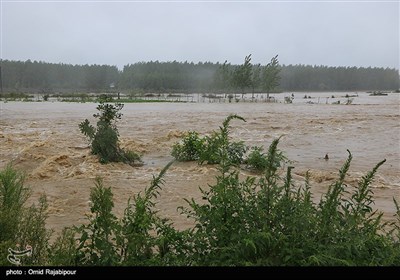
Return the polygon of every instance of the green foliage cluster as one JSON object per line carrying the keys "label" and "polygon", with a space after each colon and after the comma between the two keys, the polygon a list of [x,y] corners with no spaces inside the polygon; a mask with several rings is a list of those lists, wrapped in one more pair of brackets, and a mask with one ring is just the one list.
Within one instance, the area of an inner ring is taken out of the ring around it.
{"label": "green foliage cluster", "polygon": [[120,148],[118,141],[119,141],[119,133],[116,124],[117,120],[121,119],[122,115],[121,111],[124,105],[121,103],[116,103],[114,104],[108,103],[113,99],[108,96],[100,96],[99,100],[99,104],[96,109],[100,111],[92,116],[98,119],[97,123],[97,127],[92,126],[88,119],[79,124],[80,131],[88,138],[91,146],[91,150],[94,155],[98,155],[101,163],[118,162],[124,162],[132,165],[140,161],[140,156],[132,151],[126,151]]}
{"label": "green foliage cluster", "polygon": [[71,92],[76,92],[76,90],[81,90],[96,91],[108,89],[111,83],[116,83],[119,79],[120,74],[116,66],[102,65],[75,65],[60,63],[56,64],[30,60],[24,61],[1,60],[2,75],[3,81],[3,88],[14,90],[30,90],[34,89],[38,92],[45,90],[49,92],[69,90]]}
{"label": "green foliage cluster", "polygon": [[200,159],[201,152],[204,150],[205,140],[199,136],[199,133],[195,131],[188,131],[184,136],[181,143],[177,143],[173,145],[171,154],[176,160],[181,161],[196,161]]}
{"label": "green foliage cluster", "polygon": [[[214,86],[218,91],[229,92],[239,90],[243,97],[246,92],[251,89],[253,99],[256,91],[269,93],[277,90],[279,85],[280,77],[280,73],[282,68],[279,64],[277,57],[277,55],[271,59],[271,62],[264,66],[257,64],[255,65],[251,64],[251,53],[245,59],[243,64],[234,67],[226,62],[219,66],[214,75]],[[230,103],[233,96],[228,96]]]}
{"label": "green foliage cluster", "polygon": [[261,146],[254,146],[248,149],[250,150],[244,162],[247,168],[248,169],[254,172],[259,173],[269,169],[273,167],[276,168],[281,168],[286,164],[291,162],[284,154],[281,150],[277,149],[274,154],[274,162],[273,160],[274,165],[269,167],[269,163],[268,154],[264,153],[264,148]]}
{"label": "green foliage cluster", "polygon": [[171,154],[177,161],[198,161],[199,164],[219,164],[223,158],[223,153],[227,152],[227,160],[233,165],[240,165],[244,160],[245,153],[247,152],[248,148],[242,141],[231,141],[229,137],[230,121],[236,119],[244,121],[246,120],[237,115],[230,115],[223,123],[223,124],[218,131],[214,131],[209,135],[202,137],[195,131],[189,131],[184,136],[181,142],[178,142],[173,145]]}
{"label": "green foliage cluster", "polygon": [[13,168],[9,163],[4,169],[0,171],[0,266],[9,266],[10,262],[6,259],[9,254],[8,248],[22,251],[29,246],[33,249],[30,257],[24,258],[24,264],[29,265],[40,265],[44,264],[48,257],[49,241],[52,231],[45,229],[45,224],[47,216],[47,202],[45,196],[41,196],[37,205],[34,204],[29,207],[24,206],[31,193],[30,189],[24,186],[25,176]]}
{"label": "green foliage cluster", "polygon": [[[45,230],[46,206],[45,199],[41,199],[38,207],[24,208],[23,204],[29,196],[29,190],[23,186],[23,177],[9,165],[0,174],[0,239],[0,248],[2,253],[17,242],[22,245],[29,244],[33,246],[34,258],[23,258],[24,264],[49,265],[132,266],[137,265],[178,266],[249,266],[253,265],[292,266],[365,266],[400,265],[400,207],[394,198],[397,211],[396,222],[382,222],[382,213],[372,210],[373,198],[372,183],[377,170],[386,160],[379,163],[361,179],[354,189],[347,188],[345,181],[352,159],[351,152],[339,172],[339,176],[317,204],[313,201],[308,172],[304,184],[296,184],[292,179],[292,166],[288,166],[284,177],[278,169],[282,164],[278,147],[279,139],[274,139],[265,155],[259,147],[252,150],[266,157],[261,176],[239,176],[239,171],[229,156],[228,133],[230,120],[241,117],[232,115],[225,120],[219,131],[223,144],[219,149],[219,173],[216,177],[216,182],[205,189],[200,188],[203,200],[186,199],[187,204],[178,209],[193,221],[193,226],[186,230],[177,230],[169,220],[159,216],[156,210],[156,202],[163,184],[165,175],[172,161],[152,181],[148,188],[129,199],[123,216],[119,219],[113,212],[113,195],[110,187],[105,187],[101,179],[97,178],[90,195],[91,205],[86,224],[64,229],[53,244],[49,244],[49,233]],[[9,265],[2,258],[2,264]]]}
{"label": "green foliage cluster", "polygon": [[75,253],[77,264],[82,265],[164,265],[170,261],[184,259],[184,257],[176,248],[184,245],[182,240],[186,240],[183,233],[176,231],[167,220],[159,217],[154,209],[155,203],[151,200],[158,197],[160,188],[163,183],[163,176],[172,163],[171,162],[162,170],[158,176],[154,176],[151,185],[143,193],[139,193],[129,200],[123,216],[120,220],[112,213],[113,204],[111,188],[104,187],[102,180],[97,178],[95,187],[91,192],[91,216],[88,217],[89,223],[75,228],[75,232],[79,237]]}
{"label": "green foliage cluster", "polygon": [[230,123],[233,119],[237,119],[245,122],[245,119],[235,114],[233,114],[228,116],[220,127],[218,131],[214,131],[211,135],[204,137],[205,143],[204,148],[200,154],[199,163],[216,164],[220,163],[224,160],[229,161],[230,164],[234,165],[238,165],[243,162],[243,157],[247,149],[247,148],[242,141],[236,142],[232,142],[229,137],[230,127]]}
{"label": "green foliage cluster", "polygon": [[253,67],[251,63],[251,54],[247,56],[246,56],[243,64],[236,67],[232,74],[232,82],[233,86],[240,89],[242,94],[244,94],[246,89],[250,87],[253,83],[252,78],[252,69]]}
{"label": "green foliage cluster", "polygon": [[267,166],[268,162],[268,160],[263,152],[263,147],[261,146],[255,146],[251,148],[251,151],[248,156],[246,162],[247,164],[257,170],[265,170]]}
{"label": "green foliage cluster", "polygon": [[[120,72],[116,66],[102,65],[81,65],[57,64],[34,61],[19,61],[1,60],[3,88],[5,92],[20,91],[40,92],[45,89],[48,93],[57,92],[75,92],[79,91],[98,92],[121,90],[128,91],[133,90],[143,92],[219,92],[230,93],[241,88],[232,86],[232,74],[239,65],[232,65],[226,61],[222,63],[201,62],[197,63],[172,61],[168,62],[150,61],[125,65]],[[281,81],[278,91],[330,91],[399,90],[400,79],[398,73],[398,69],[362,67],[335,67],[304,65],[279,65]],[[261,81],[265,79],[265,65],[252,65],[251,92],[264,92],[266,88]],[[114,88],[109,87],[114,84]]]}
{"label": "green foliage cluster", "polygon": [[[240,116],[233,114],[226,118],[219,130],[214,131],[209,135],[201,137],[198,132],[192,131],[187,132],[179,143],[178,142],[173,145],[171,155],[178,161],[198,161],[199,164],[220,164],[226,152],[226,160],[232,165],[239,166],[244,163],[248,169],[255,172],[263,172],[267,167],[267,155],[263,151],[263,147],[249,147],[242,141],[232,141],[229,136],[230,128],[230,122],[234,119],[238,119],[245,122],[245,119]],[[281,163],[288,162],[282,151],[277,151],[276,165],[280,166]],[[247,153],[250,149],[251,153]]]}
{"label": "green foliage cluster", "polygon": [[15,92],[10,92],[8,93],[0,93],[0,99],[3,99],[9,101],[26,100],[33,97],[34,96],[29,95],[25,93]]}
{"label": "green foliage cluster", "polygon": [[[277,54],[276,56],[272,58],[270,62],[266,65],[262,74],[262,75],[261,81],[262,87],[267,93],[268,94],[273,91],[275,88],[279,86],[281,77],[279,75],[280,71],[281,73],[281,69],[279,66],[279,62],[277,58],[278,56]],[[269,94],[266,98],[269,99]]]}
{"label": "green foliage cluster", "polygon": [[293,184],[291,177],[292,167],[288,167],[286,177],[281,180],[276,172],[276,155],[278,139],[270,145],[266,173],[259,179],[249,177],[240,182],[238,171],[223,169],[215,184],[207,191],[201,191],[207,203],[200,203],[190,200],[186,213],[196,221],[195,240],[199,240],[195,254],[202,265],[381,265],[400,264],[399,243],[386,229],[387,224],[380,221],[382,215],[372,211],[372,191],[370,187],[371,181],[377,169],[384,161],[380,163],[361,180],[357,188],[346,197],[344,179],[352,160],[351,153],[339,173],[339,178],[322,198],[320,204],[314,204],[307,179],[305,185],[297,187]]}

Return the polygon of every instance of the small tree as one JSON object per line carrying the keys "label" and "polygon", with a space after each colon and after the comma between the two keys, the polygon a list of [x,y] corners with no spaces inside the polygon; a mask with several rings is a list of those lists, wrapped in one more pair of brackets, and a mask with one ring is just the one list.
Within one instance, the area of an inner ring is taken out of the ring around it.
{"label": "small tree", "polygon": [[254,65],[252,69],[251,83],[252,91],[252,98],[254,101],[254,97],[255,89],[259,87],[261,82],[261,68],[260,64],[256,64],[258,65]]}
{"label": "small tree", "polygon": [[244,63],[241,65],[236,67],[233,74],[233,83],[235,87],[240,89],[242,94],[242,98],[243,98],[245,91],[245,89],[251,86],[252,84],[252,69],[251,58],[251,54],[247,56],[246,55]]}
{"label": "small tree", "polygon": [[132,151],[125,151],[119,147],[119,133],[116,124],[117,120],[121,119],[122,115],[121,111],[124,105],[120,103],[110,104],[112,98],[107,96],[101,96],[99,99],[100,104],[95,108],[100,112],[93,115],[94,117],[98,119],[96,129],[87,119],[79,124],[80,131],[86,136],[88,137],[91,147],[92,153],[99,156],[101,163],[116,162],[123,162],[132,164],[136,161],[140,161],[140,156]]}
{"label": "small tree", "polygon": [[280,78],[279,74],[281,70],[279,66],[278,55],[277,55],[271,59],[270,63],[267,64],[264,69],[262,77],[262,85],[263,89],[267,92],[267,101],[269,101],[269,93],[275,89],[279,84]]}
{"label": "small tree", "polygon": [[214,77],[214,85],[217,90],[226,92],[230,90],[232,79],[232,74],[230,69],[231,65],[227,63],[227,59],[222,65],[218,66],[220,67],[216,70]]}

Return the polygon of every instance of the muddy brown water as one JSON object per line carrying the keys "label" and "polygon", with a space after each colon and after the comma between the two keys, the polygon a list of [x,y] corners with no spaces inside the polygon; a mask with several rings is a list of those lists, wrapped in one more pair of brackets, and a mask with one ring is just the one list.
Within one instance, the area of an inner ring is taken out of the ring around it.
{"label": "muddy brown water", "polygon": [[[229,114],[236,113],[247,119],[246,123],[236,120],[232,121],[232,139],[245,141],[249,145],[263,145],[266,149],[275,137],[282,136],[279,146],[285,153],[295,167],[293,176],[297,184],[303,184],[305,172],[310,171],[313,195],[316,202],[338,176],[338,171],[347,157],[346,149],[350,150],[354,157],[346,183],[350,188],[356,185],[358,179],[383,159],[388,160],[379,170],[373,184],[376,208],[384,212],[384,218],[391,221],[395,212],[392,197],[400,198],[400,103],[399,94],[372,97],[365,93],[359,93],[351,105],[335,105],[325,101],[330,95],[343,93],[312,93],[313,101],[320,97],[320,104],[308,104],[302,98],[304,94],[296,94],[293,104],[257,102],[219,103],[139,103],[125,104],[122,120],[118,124],[122,146],[142,153],[145,166],[133,167],[120,163],[101,165],[90,153],[86,139],[79,131],[78,124],[86,118],[94,122],[96,103],[36,102],[0,102],[0,169],[12,160],[15,167],[27,173],[26,184],[32,188],[33,194],[29,202],[35,202],[42,193],[46,194],[49,202],[47,226],[58,232],[65,226],[77,225],[86,221],[85,214],[89,213],[89,195],[96,176],[102,176],[106,186],[111,186],[114,194],[115,214],[121,216],[129,198],[148,187],[153,175],[158,173],[172,158],[170,154],[172,145],[188,130],[196,130],[203,134],[209,133],[216,129]],[[165,176],[165,184],[156,205],[161,215],[171,218],[177,228],[184,229],[191,225],[192,221],[188,220],[177,211],[178,206],[186,205],[184,198],[202,199],[198,186],[205,188],[215,182],[216,166],[208,165],[200,166],[193,162],[185,163],[174,163]],[[249,175],[247,171],[240,170],[243,176]],[[329,160],[323,160],[328,152]],[[278,95],[282,100],[284,95]]]}

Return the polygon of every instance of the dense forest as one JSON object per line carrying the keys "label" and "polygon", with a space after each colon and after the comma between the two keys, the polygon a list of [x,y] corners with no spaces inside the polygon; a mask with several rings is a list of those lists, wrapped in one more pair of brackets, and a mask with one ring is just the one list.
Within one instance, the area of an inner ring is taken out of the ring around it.
{"label": "dense forest", "polygon": [[[2,92],[76,92],[80,91],[93,92],[115,91],[130,92],[236,92],[244,93],[274,91],[347,91],[390,90],[399,90],[399,70],[389,68],[337,67],[302,65],[279,65],[275,56],[267,65],[251,64],[251,55],[245,57],[244,65],[233,65],[227,62],[223,63],[201,62],[197,63],[189,62],[161,62],[157,61],[141,62],[125,65],[121,71],[116,66],[104,65],[82,65],[58,64],[34,61],[19,61],[1,60],[0,84]],[[280,78],[273,89],[268,89],[266,82],[267,68],[274,62]]]}

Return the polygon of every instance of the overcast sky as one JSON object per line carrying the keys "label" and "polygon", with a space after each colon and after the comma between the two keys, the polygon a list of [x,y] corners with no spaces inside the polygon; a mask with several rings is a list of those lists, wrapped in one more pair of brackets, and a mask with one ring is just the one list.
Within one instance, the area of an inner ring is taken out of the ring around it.
{"label": "overcast sky", "polygon": [[21,1],[1,0],[1,58],[12,60],[35,60],[76,64],[104,64],[115,65],[121,68],[127,64],[142,61],[201,61],[242,63],[246,54],[252,54],[253,63],[265,64],[277,53],[281,64],[303,64],[337,66],[389,67],[399,69],[399,2],[331,1],[322,2],[318,1],[231,1],[227,2],[219,1],[153,1],[149,2],[131,1]]}

